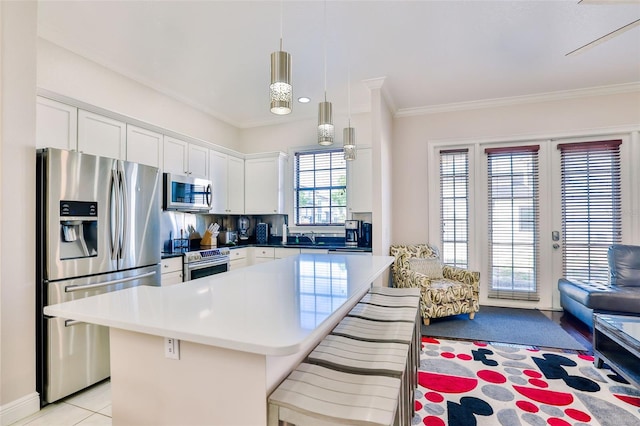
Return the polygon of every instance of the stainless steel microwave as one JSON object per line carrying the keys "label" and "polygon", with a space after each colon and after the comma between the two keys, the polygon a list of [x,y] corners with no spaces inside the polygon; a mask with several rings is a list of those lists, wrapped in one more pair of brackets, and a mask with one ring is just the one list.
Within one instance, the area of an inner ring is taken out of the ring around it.
{"label": "stainless steel microwave", "polygon": [[163,178],[164,182],[163,187],[163,208],[166,210],[172,210],[190,212],[205,212],[211,210],[212,206],[212,182],[205,179],[168,173],[164,173]]}

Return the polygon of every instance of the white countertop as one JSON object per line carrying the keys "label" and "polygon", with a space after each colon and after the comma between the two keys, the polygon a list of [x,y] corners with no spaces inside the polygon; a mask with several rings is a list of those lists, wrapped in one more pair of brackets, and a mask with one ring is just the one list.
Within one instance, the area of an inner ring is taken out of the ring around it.
{"label": "white countertop", "polygon": [[141,286],[45,307],[44,314],[132,331],[167,337],[235,350],[267,355],[290,355],[301,349],[306,341],[316,337],[318,327],[328,318],[364,295],[372,283],[394,260],[389,256],[357,256],[329,254],[301,254],[166,287]]}

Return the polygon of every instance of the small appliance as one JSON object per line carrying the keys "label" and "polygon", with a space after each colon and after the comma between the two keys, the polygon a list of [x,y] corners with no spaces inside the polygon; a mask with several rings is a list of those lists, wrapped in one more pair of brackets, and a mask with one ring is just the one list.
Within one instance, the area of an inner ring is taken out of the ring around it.
{"label": "small appliance", "polygon": [[168,173],[163,173],[163,210],[170,210],[192,212],[206,212],[212,209],[212,182],[208,180],[189,176],[185,176]]}
{"label": "small appliance", "polygon": [[241,240],[246,240],[249,238],[248,231],[250,225],[250,221],[248,217],[244,216],[240,216],[238,219],[238,238]]}
{"label": "small appliance", "polygon": [[236,231],[221,231],[218,236],[218,241],[220,245],[232,244],[236,244],[238,236]]}
{"label": "small appliance", "polygon": [[267,223],[258,223],[256,226],[256,242],[259,244],[265,244],[268,242],[269,226]]}
{"label": "small appliance", "polygon": [[357,247],[359,242],[359,238],[360,220],[345,220],[345,246],[352,247]]}
{"label": "small appliance", "polygon": [[368,222],[363,222],[361,226],[360,246],[362,247],[371,248],[372,246],[372,224]]}

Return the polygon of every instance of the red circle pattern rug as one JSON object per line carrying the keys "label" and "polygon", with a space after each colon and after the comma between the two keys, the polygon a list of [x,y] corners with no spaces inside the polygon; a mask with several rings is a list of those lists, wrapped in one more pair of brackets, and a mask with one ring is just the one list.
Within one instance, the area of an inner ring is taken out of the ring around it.
{"label": "red circle pattern rug", "polygon": [[539,350],[518,346],[447,340],[423,337],[420,370],[415,403],[416,413],[412,421],[413,425],[441,426],[469,426],[480,425],[503,426],[594,426],[599,425],[623,426],[640,425],[640,390],[631,385],[611,370],[594,368],[592,356]]}

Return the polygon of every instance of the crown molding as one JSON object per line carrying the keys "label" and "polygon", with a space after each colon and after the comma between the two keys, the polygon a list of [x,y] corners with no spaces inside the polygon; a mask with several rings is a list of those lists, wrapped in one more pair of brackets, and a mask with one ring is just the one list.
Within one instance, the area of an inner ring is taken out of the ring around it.
{"label": "crown molding", "polygon": [[388,85],[385,85],[387,77],[381,77],[363,80],[362,81],[370,91],[376,90],[380,90],[383,97],[388,106],[394,115],[398,111],[394,100],[388,88]]}
{"label": "crown molding", "polygon": [[533,103],[564,100],[586,97],[609,95],[623,93],[628,93],[640,91],[640,82],[633,82],[620,84],[579,89],[551,92],[520,96],[453,103],[421,107],[413,108],[405,108],[397,110],[395,114],[395,118],[404,117],[461,111],[497,107],[519,105]]}

